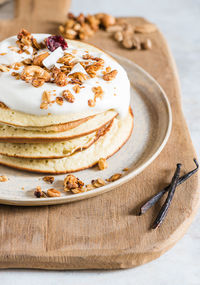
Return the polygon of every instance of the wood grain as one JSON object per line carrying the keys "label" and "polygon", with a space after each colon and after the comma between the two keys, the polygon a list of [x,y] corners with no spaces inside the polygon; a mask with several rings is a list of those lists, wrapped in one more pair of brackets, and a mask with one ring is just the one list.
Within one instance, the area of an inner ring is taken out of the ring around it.
{"label": "wood grain", "polygon": [[[192,221],[197,210],[199,201],[198,176],[196,175],[179,187],[169,211],[167,218],[161,227],[153,231],[149,227],[161,207],[161,202],[143,216],[137,216],[141,204],[158,191],[169,182],[177,162],[181,162],[186,172],[194,167],[192,158],[196,156],[185,121],[182,113],[180,91],[176,68],[166,43],[160,31],[148,35],[152,40],[154,49],[146,51],[132,51],[121,48],[107,33],[100,32],[88,42],[96,44],[100,48],[109,50],[132,60],[141,66],[147,71],[158,81],[165,91],[171,103],[173,115],[173,126],[170,138],[165,148],[159,156],[146,170],[129,182],[111,192],[86,200],[65,205],[28,208],[8,206],[0,206],[0,268],[34,268],[57,269],[80,269],[101,268],[108,269],[133,267],[147,262],[158,257],[175,244],[183,235]],[[26,0],[18,9],[18,14],[24,15],[19,21],[16,27],[5,30],[5,22],[0,23],[1,37],[5,37],[14,33],[26,23],[28,28],[33,32],[55,32],[50,20],[43,25],[39,20],[42,11],[35,11],[36,18],[29,21],[23,9],[29,9],[32,2]],[[141,18],[129,18],[130,23],[142,24],[146,21]],[[49,11],[48,19],[63,20],[57,15]],[[43,3],[44,7],[49,2],[53,5],[53,1],[39,1],[35,0],[34,4]],[[54,1],[60,5],[64,5],[67,1]]]}

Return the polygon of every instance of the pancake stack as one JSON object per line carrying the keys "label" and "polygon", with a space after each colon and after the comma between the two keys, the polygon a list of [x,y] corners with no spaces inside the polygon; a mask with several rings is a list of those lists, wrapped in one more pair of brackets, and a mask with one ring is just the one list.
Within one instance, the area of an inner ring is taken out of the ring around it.
{"label": "pancake stack", "polygon": [[[0,164],[28,171],[57,174],[72,172],[88,168],[98,163],[100,158],[108,158],[119,150],[128,139],[132,131],[133,125],[133,115],[129,106],[130,94],[118,95],[122,84],[126,84],[123,89],[130,90],[129,81],[123,68],[104,52],[90,45],[72,41],[64,41],[65,49],[60,37],[39,34],[34,36],[23,30],[18,36],[7,39],[0,44],[0,84],[1,88],[0,101]],[[56,42],[60,48],[60,55],[52,44]],[[38,56],[42,57],[43,61],[38,61]],[[27,75],[27,70],[32,71]],[[116,80],[118,75],[117,71],[120,77]]]}

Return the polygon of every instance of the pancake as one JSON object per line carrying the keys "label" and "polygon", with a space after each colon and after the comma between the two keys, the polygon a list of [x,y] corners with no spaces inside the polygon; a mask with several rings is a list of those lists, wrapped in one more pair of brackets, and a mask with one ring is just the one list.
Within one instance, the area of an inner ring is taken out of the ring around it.
{"label": "pancake", "polygon": [[[106,132],[109,131],[113,121],[108,125],[90,134],[74,139],[60,142],[48,143],[34,143],[0,143],[0,154],[7,156],[14,157],[30,158],[34,159],[47,158],[60,158],[67,157],[78,151],[81,151],[89,147],[98,140],[100,136],[105,135]],[[113,119],[116,120],[118,119]]]}
{"label": "pancake", "polygon": [[115,111],[109,111],[99,114],[82,124],[74,128],[64,132],[44,132],[29,130],[18,128],[14,128],[10,126],[4,125],[0,126],[0,142],[23,143],[35,143],[52,142],[56,142],[60,141],[67,140],[79,137],[84,136],[100,129],[111,122],[117,114]]}
{"label": "pancake", "polygon": [[96,164],[101,157],[107,158],[111,156],[119,150],[123,146],[130,136],[132,131],[133,125],[133,116],[130,111],[128,115],[125,119],[121,120],[116,119],[110,129],[105,135],[100,137],[97,141],[88,148],[82,151],[65,158],[55,159],[32,159],[9,157],[4,155],[0,155],[0,164],[19,169],[27,171],[43,173],[58,174],[73,172],[88,168]]}
{"label": "pancake", "polygon": [[0,107],[0,124],[4,124],[15,127],[27,129],[37,130],[41,128],[41,130],[48,131],[57,131],[61,130],[62,131],[67,130],[63,127],[70,125],[76,124],[76,126],[96,115],[96,112],[92,111],[83,112],[83,113],[59,115],[51,115],[53,114],[42,116],[38,116],[24,113],[9,109],[3,108]]}

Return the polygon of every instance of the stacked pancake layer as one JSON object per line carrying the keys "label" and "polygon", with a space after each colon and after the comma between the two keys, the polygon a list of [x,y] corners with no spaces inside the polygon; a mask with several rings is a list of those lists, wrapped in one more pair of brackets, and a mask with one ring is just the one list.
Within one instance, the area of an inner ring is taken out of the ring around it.
{"label": "stacked pancake layer", "polygon": [[[68,49],[53,63],[53,67],[46,67],[42,62],[38,66],[53,76],[48,82],[43,82],[42,86],[34,86],[33,81],[28,80],[24,82],[21,75],[26,67],[20,65],[16,72],[19,80],[14,78],[12,67],[16,62],[16,54],[10,53],[9,44],[15,45],[16,37],[12,37],[0,44],[0,71],[6,67],[11,70],[2,71],[0,75],[0,86],[3,86],[0,96],[0,164],[29,171],[57,174],[70,172],[88,168],[96,164],[101,157],[108,158],[120,149],[130,136],[133,126],[133,115],[129,106],[130,96],[128,79],[124,70],[116,61],[100,50],[89,45],[72,41],[68,41]],[[34,61],[35,57],[46,52],[46,49],[37,51],[26,53],[24,46],[20,46],[22,52],[17,55],[18,61],[20,56],[20,62],[30,59]],[[55,80],[55,65],[58,70],[65,70],[64,67],[69,69],[62,75],[67,83],[61,84]],[[96,72],[95,77],[90,72],[93,61],[101,62],[102,66]],[[65,53],[73,55],[72,60],[62,65],[58,63],[62,58],[66,57]],[[51,101],[44,103],[43,92],[54,92]],[[79,73],[85,74],[84,81],[72,76]],[[71,102],[66,96],[61,95],[66,93],[67,88],[67,94],[71,94],[76,102]],[[35,35],[39,42],[50,35]],[[49,55],[55,57],[54,52],[48,51]],[[80,92],[74,91],[76,86]],[[82,57],[84,61],[79,62]],[[116,77],[112,78],[114,72]]]}

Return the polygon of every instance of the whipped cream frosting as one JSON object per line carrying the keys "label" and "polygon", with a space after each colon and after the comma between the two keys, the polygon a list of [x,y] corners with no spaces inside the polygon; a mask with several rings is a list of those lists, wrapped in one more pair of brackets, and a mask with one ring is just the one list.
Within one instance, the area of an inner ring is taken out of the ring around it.
{"label": "whipped cream frosting", "polygon": [[[7,105],[11,109],[25,113],[36,115],[46,115],[50,113],[55,115],[85,112],[92,109],[96,113],[102,112],[110,109],[114,109],[123,117],[127,115],[130,102],[130,83],[126,72],[123,67],[119,64],[111,57],[102,51],[90,45],[78,41],[66,40],[68,44],[68,48],[63,52],[71,53],[75,56],[72,60],[84,61],[85,60],[81,57],[87,53],[94,57],[101,57],[104,61],[104,68],[98,71],[96,77],[87,79],[83,84],[80,92],[76,94],[73,89],[73,84],[67,84],[67,86],[62,87],[58,86],[54,83],[45,83],[40,87],[37,88],[22,80],[18,80],[13,76],[11,75],[12,71],[21,73],[24,67],[22,67],[18,70],[11,69],[9,72],[0,72],[0,101]],[[18,37],[14,36],[5,40],[0,43],[0,64],[10,65],[28,58],[32,58],[32,48],[29,48],[30,55],[24,52],[20,54],[15,51],[12,51],[10,47],[17,47],[16,41]],[[40,109],[42,95],[44,91],[51,91],[58,96],[62,96],[62,92],[67,89],[74,95],[75,99],[74,103],[70,103],[64,100],[63,105],[53,104],[46,109]],[[97,98],[96,104],[93,108],[88,105],[88,99],[94,99],[94,93],[91,88],[101,86],[103,93],[103,99]],[[111,67],[111,70],[117,70],[118,73],[114,79],[110,81],[104,81],[102,71],[106,71],[106,67]],[[49,36],[48,34],[33,34],[33,36],[39,43]],[[82,66],[76,64],[74,68],[78,71],[82,72]],[[51,53],[48,49],[39,50],[39,54],[47,51]],[[54,64],[58,67],[62,66],[57,63]]]}

